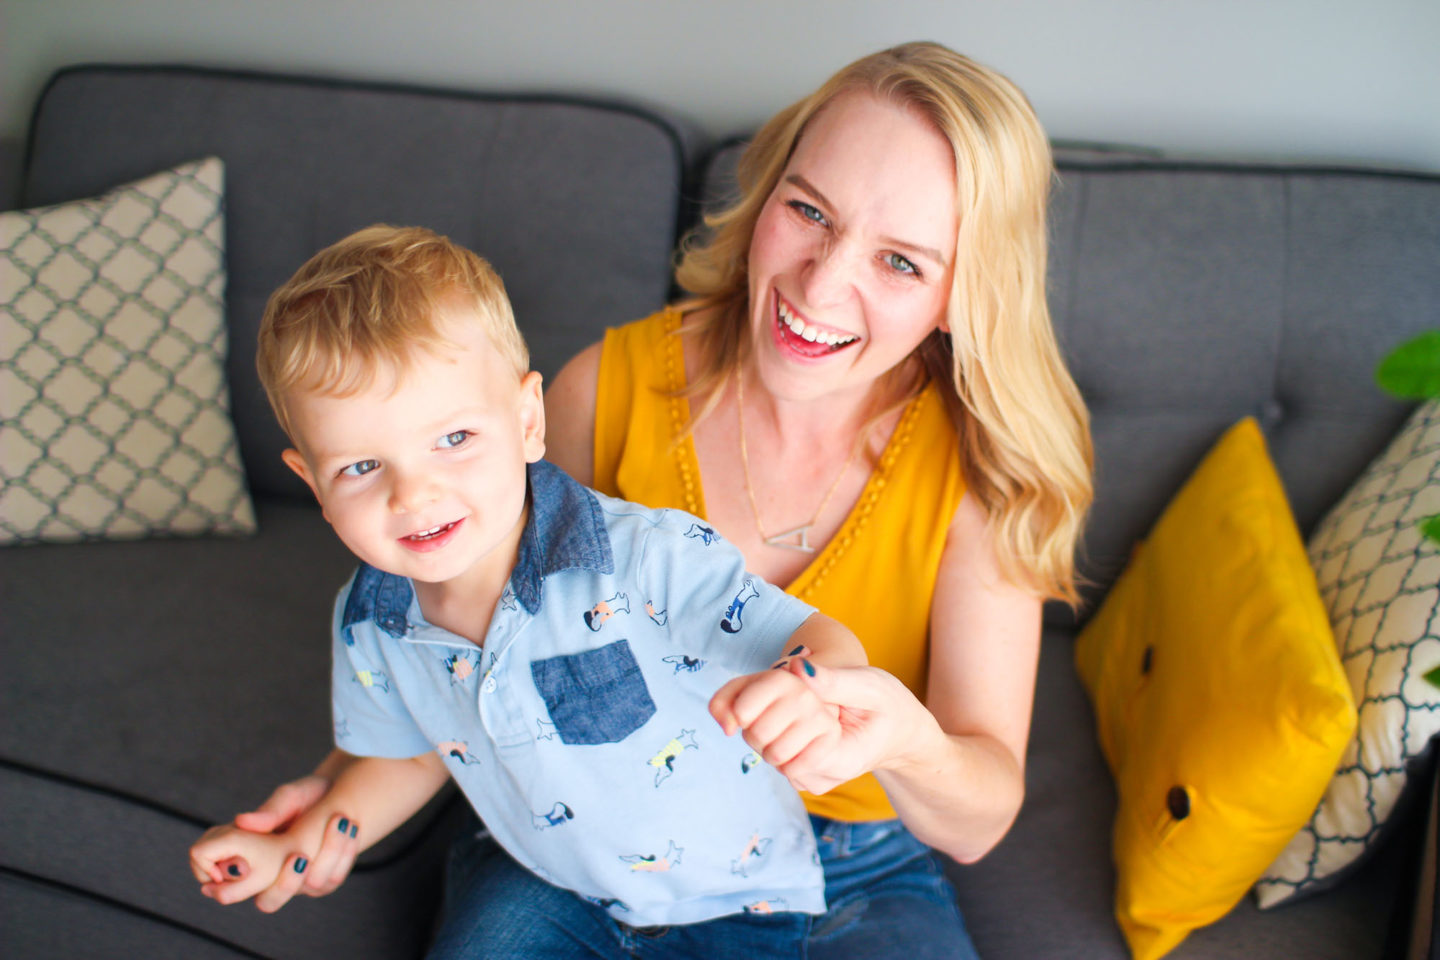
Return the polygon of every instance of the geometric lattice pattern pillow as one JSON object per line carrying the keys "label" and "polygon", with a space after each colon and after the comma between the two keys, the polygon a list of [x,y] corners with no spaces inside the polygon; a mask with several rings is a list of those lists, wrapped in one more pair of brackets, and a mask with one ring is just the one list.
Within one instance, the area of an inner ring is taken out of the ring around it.
{"label": "geometric lattice pattern pillow", "polygon": [[1440,665],[1440,550],[1417,529],[1423,518],[1440,513],[1440,402],[1430,401],[1419,406],[1396,437],[1315,529],[1308,548],[1359,712],[1358,730],[1316,812],[1255,887],[1258,904],[1264,908],[1332,885],[1377,842],[1410,777],[1409,765],[1440,731],[1440,691],[1423,676]]}
{"label": "geometric lattice pattern pillow", "polygon": [[172,169],[91,199],[38,209],[0,213],[0,477],[0,543],[254,532],[255,524],[231,417],[225,375],[223,163],[212,157]]}

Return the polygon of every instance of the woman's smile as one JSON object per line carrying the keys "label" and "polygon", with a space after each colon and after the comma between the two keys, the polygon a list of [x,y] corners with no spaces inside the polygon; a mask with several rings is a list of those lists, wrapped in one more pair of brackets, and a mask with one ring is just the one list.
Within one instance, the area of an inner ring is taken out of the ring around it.
{"label": "woman's smile", "polygon": [[778,346],[803,359],[820,359],[838,352],[859,342],[860,338],[852,334],[837,331],[808,321],[777,292],[774,297],[775,303],[773,333]]}

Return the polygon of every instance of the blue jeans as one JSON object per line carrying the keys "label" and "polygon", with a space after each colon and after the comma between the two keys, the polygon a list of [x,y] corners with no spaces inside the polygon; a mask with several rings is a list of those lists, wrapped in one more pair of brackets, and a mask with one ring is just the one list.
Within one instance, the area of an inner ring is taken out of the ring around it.
{"label": "blue jeans", "polygon": [[813,918],[806,957],[817,960],[979,960],[956,903],[956,895],[934,853],[911,834],[899,820],[852,823],[811,817],[826,878],[826,914]]}
{"label": "blue jeans", "polygon": [[887,957],[908,960],[977,960],[948,883],[935,856],[897,821],[851,824],[812,817],[826,878],[827,913],[817,917],[794,913],[729,916],[698,924],[657,928],[633,928],[613,920],[603,909],[542,880],[517,864],[473,820],[451,847],[440,926],[427,957],[431,960],[611,960],[669,960],[674,957],[701,960],[882,960]]}

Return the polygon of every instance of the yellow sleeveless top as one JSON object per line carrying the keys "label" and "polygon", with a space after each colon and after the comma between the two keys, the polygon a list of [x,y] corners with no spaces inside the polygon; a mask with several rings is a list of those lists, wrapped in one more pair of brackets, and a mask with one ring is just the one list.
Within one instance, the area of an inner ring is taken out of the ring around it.
{"label": "yellow sleeveless top", "polygon": [[[861,496],[836,534],[786,590],[849,627],[863,643],[871,663],[893,674],[924,701],[927,669],[930,607],[947,529],[965,490],[959,463],[958,437],[933,383],[908,404]],[[690,417],[688,399],[669,395],[686,385],[681,339],[672,335],[681,324],[680,311],[671,308],[605,333],[597,394],[593,486],[602,492],[658,508],[679,508],[704,518],[707,512],[692,438],[676,443]],[[806,808],[819,816],[851,821],[890,819],[897,815],[876,778],[869,773],[820,796],[805,795]]]}

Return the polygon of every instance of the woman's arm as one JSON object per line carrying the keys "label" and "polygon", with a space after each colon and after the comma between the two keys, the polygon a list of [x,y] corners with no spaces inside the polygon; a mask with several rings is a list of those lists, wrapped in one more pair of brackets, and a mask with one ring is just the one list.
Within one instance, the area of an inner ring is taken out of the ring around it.
{"label": "woman's arm", "polygon": [[[284,870],[277,881],[257,896],[256,905],[268,913],[277,910],[298,893],[314,897],[325,896],[337,889],[346,879],[359,852],[359,844],[351,829],[341,832],[338,828],[342,821],[349,823],[349,817],[337,812],[309,869],[300,874]],[[311,774],[278,786],[257,810],[238,814],[234,819],[234,826],[255,833],[283,833],[302,815],[323,800],[337,778],[359,759],[339,749],[332,749]],[[238,862],[222,866],[234,866],[239,877],[245,875],[247,864]]]}
{"label": "woman's arm", "polygon": [[1042,600],[1005,580],[998,566],[994,543],[986,530],[986,514],[973,497],[965,496],[957,510],[941,561],[931,612],[931,646],[926,704],[913,703],[913,725],[901,745],[874,770],[903,821],[918,838],[963,863],[979,860],[1001,840],[1018,814],[1024,794],[1024,770],[1040,645]]}
{"label": "woman's arm", "polygon": [[595,440],[595,423],[602,342],[597,342],[586,348],[569,361],[556,376],[544,395],[547,428],[546,457],[580,483],[589,486],[594,484]]}
{"label": "woman's arm", "polygon": [[846,780],[866,772],[874,772],[904,823],[918,838],[963,863],[978,860],[1000,841],[1017,815],[1024,793],[1024,766],[1039,649],[1041,601],[1006,582],[1000,574],[982,510],[967,496],[962,500],[948,534],[932,604],[927,707],[893,675],[874,667],[822,668],[805,680],[822,700],[838,707],[842,737],[825,751],[814,751],[786,774],[816,782]]}
{"label": "woman's arm", "polygon": [[[191,848],[192,867],[198,877],[209,878],[202,891],[222,904],[234,903],[261,893],[256,905],[269,913],[285,903],[263,896],[276,886],[279,861],[275,856],[268,857],[265,868],[254,874],[233,875],[221,869],[248,836],[261,840],[284,860],[287,850],[315,857],[329,832],[336,832],[337,818],[348,817],[366,822],[365,837],[357,842],[360,851],[378,842],[425,805],[448,780],[448,772],[440,758],[433,752],[403,759],[349,757],[326,793],[295,819],[283,833],[258,835],[231,827],[211,830]],[[359,830],[351,825],[345,834],[354,841]]]}

